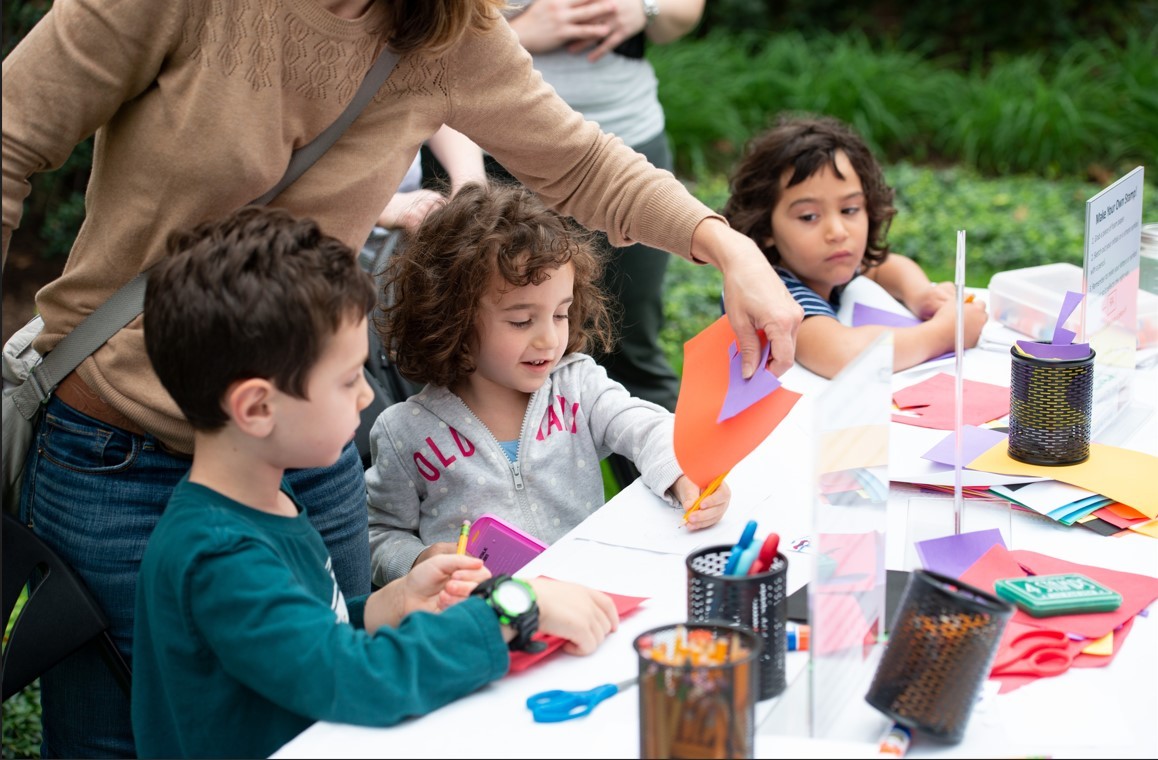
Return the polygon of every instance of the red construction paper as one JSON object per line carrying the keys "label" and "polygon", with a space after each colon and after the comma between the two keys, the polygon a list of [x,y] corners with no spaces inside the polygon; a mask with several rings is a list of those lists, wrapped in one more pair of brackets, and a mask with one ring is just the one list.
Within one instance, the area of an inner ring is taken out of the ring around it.
{"label": "red construction paper", "polygon": [[1118,510],[1112,508],[1115,506],[1125,506],[1115,502],[1114,503],[1104,506],[1094,511],[1092,515],[1121,529],[1127,529],[1130,525],[1145,522],[1149,519],[1133,510],[1128,507],[1125,508],[1136,516],[1125,516]]}
{"label": "red construction paper", "polygon": [[[1132,627],[1134,618],[1129,618],[1120,629],[1114,631],[1113,650],[1110,655],[1096,655],[1082,654],[1081,650],[1091,643],[1088,639],[1073,640],[1069,648],[1069,653],[1075,657],[1069,667],[1105,667],[1115,658]],[[1038,627],[1025,625],[1011,620],[1004,632],[995,661],[1000,661],[1004,656],[1010,641],[1021,633]],[[1025,675],[995,676],[990,674],[991,679],[1000,682],[999,694],[1007,693],[1035,680],[1039,677]]]}
{"label": "red construction paper", "polygon": [[1002,578],[1021,578],[1030,574],[1043,575],[1066,573],[1079,573],[1118,592],[1124,598],[1121,605],[1116,611],[1073,614],[1036,618],[1018,609],[1010,620],[1023,624],[1075,634],[1091,639],[1097,639],[1116,629],[1158,599],[1158,578],[1075,563],[1025,550],[1010,551],[996,544],[961,576],[960,581],[995,594],[995,581]]}
{"label": "red construction paper", "polygon": [[723,405],[729,384],[730,370],[729,350],[736,337],[726,317],[722,317],[685,343],[682,381],[675,413],[674,448],[682,472],[702,489],[720,474],[727,472],[764,440],[792,409],[800,395],[781,386],[733,417],[718,423],[717,418]]}
{"label": "red construction paper", "polygon": [[[954,402],[955,380],[951,374],[939,373],[930,378],[893,393],[893,401],[898,408],[915,416],[892,414],[892,421],[928,428],[953,430],[955,422],[955,406]],[[962,424],[978,426],[1009,414],[1010,387],[966,379],[963,383],[963,399]]]}
{"label": "red construction paper", "polygon": [[[510,652],[510,666],[508,674],[520,672],[549,656],[560,649],[566,643],[566,639],[556,636],[539,633],[532,638],[547,643],[546,649],[537,653],[515,652]],[[632,597],[605,592],[614,601],[616,609],[621,619],[635,610],[648,597]]]}

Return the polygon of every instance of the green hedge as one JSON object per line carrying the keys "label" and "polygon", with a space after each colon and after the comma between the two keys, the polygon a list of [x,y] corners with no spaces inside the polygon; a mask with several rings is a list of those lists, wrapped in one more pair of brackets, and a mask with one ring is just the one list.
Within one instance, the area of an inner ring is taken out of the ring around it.
{"label": "green hedge", "polygon": [[1158,155],[1158,26],[1130,30],[1120,44],[1105,38],[1076,43],[1056,58],[1037,51],[1014,57],[998,57],[961,71],[952,61],[918,50],[874,44],[862,33],[804,35],[798,31],[768,36],[717,33],[649,49],[648,56],[656,68],[679,174],[694,177],[729,170],[751,135],[766,128],[780,111],[811,111],[839,117],[855,126],[878,153],[890,161],[966,164],[988,174],[1031,173],[1046,177],[1113,177]]}

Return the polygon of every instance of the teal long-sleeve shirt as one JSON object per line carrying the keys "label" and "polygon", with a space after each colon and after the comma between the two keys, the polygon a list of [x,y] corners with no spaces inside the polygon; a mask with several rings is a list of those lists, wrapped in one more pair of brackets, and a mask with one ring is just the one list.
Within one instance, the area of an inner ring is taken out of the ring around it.
{"label": "teal long-sleeve shirt", "polygon": [[303,512],[293,519],[252,510],[209,489],[183,480],[177,487],[145,550],[138,584],[133,656],[132,718],[138,754],[142,757],[266,757],[318,719],[382,727],[434,710],[504,675],[510,660],[495,614],[480,599],[469,599],[439,614],[418,612],[408,615],[397,628],[384,627],[371,636],[362,628],[363,597],[346,605],[331,572],[331,561],[323,541]]}

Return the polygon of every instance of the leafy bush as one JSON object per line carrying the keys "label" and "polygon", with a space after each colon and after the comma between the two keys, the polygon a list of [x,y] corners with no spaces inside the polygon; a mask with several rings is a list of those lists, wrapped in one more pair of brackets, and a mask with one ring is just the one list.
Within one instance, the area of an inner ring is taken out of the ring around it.
{"label": "leafy bush", "polygon": [[[35,681],[25,689],[4,702],[0,711],[2,715],[2,739],[0,743],[3,759],[40,757],[41,730],[40,719],[41,715],[39,681]],[[8,627],[4,632],[5,645],[12,625],[17,618],[27,598],[26,593],[22,593],[15,603]]]}

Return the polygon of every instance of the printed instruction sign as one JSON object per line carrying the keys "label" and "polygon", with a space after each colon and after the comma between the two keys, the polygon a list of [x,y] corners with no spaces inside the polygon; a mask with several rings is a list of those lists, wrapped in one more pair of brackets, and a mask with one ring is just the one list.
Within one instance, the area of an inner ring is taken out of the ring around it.
{"label": "printed instruction sign", "polygon": [[1096,361],[1100,365],[1133,369],[1135,363],[1137,319],[1137,300],[1139,280],[1139,255],[1143,207],[1144,167],[1139,166],[1088,200],[1086,204],[1086,230],[1084,260],[1084,272],[1087,294],[1085,323],[1086,337],[1096,352]]}

